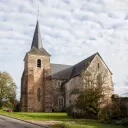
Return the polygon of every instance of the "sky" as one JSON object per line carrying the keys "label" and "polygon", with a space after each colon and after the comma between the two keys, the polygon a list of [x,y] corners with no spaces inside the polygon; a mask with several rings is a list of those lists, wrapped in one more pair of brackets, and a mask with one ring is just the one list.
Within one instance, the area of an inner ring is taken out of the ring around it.
{"label": "sky", "polygon": [[18,87],[17,92],[17,98],[20,99],[21,76],[24,68],[24,64],[23,60],[25,55],[30,49],[37,19],[38,13],[38,5],[39,7],[39,17],[38,17],[42,39],[43,46],[51,55],[51,63],[68,64],[73,65],[93,54],[99,52],[102,57],[113,74],[114,90],[116,94],[123,96],[127,88],[124,83],[128,75],[128,0],[0,0],[0,71],[7,71],[12,76]]}

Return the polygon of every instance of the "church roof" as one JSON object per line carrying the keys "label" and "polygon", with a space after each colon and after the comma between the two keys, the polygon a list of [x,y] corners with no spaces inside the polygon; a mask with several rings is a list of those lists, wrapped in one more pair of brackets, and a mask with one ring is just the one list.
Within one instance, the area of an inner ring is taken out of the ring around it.
{"label": "church roof", "polygon": [[69,65],[59,64],[55,64],[51,63],[51,74],[54,74],[67,68],[71,67],[73,65]]}
{"label": "church roof", "polygon": [[97,54],[102,60],[110,72],[112,75],[112,73],[107,66],[102,58],[99,54],[100,53],[96,53],[91,56],[87,58],[76,64],[72,66],[70,66],[66,68],[65,69],[58,72],[50,75],[51,78],[54,79],[65,80],[69,80],[74,77],[80,75],[83,69],[86,70],[91,62]]}
{"label": "church roof", "polygon": [[43,48],[38,49],[34,47],[27,53],[31,54],[42,55],[50,56],[50,54]]}
{"label": "church roof", "polygon": [[54,74],[51,74],[51,78],[55,79],[68,80],[76,76],[80,75],[82,70],[85,69],[86,70],[89,65],[89,64],[93,59],[97,53],[96,53],[91,56],[87,58],[76,64],[65,69]]}
{"label": "church roof", "polygon": [[33,38],[32,42],[31,49],[28,53],[33,54],[43,55],[50,56],[50,54],[43,48],[41,36],[39,25],[38,19],[36,25],[36,26]]}
{"label": "church roof", "polygon": [[34,47],[38,49],[42,48],[43,47],[42,44],[41,34],[40,33],[39,24],[38,19],[36,25],[36,26],[34,34],[32,43],[31,48]]}

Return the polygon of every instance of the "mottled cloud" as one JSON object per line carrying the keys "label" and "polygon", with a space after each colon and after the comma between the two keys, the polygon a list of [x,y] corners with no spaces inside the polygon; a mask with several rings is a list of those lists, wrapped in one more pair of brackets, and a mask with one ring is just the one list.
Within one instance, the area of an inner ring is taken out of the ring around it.
{"label": "mottled cloud", "polygon": [[0,70],[4,70],[9,72],[12,76],[18,86],[18,99],[20,95],[20,81],[23,69],[23,59],[26,53],[30,48],[37,18],[37,14],[38,6],[40,11],[39,16],[39,20],[42,38],[43,45],[46,50],[51,54],[51,62],[57,63],[70,64],[74,64],[78,62],[92,54],[99,52],[112,72],[113,72],[113,80],[115,84],[115,93],[122,95],[126,89],[124,85],[124,80],[128,75],[128,36],[128,11],[127,9],[128,1],[126,0],[65,0],[6,0],[1,0],[0,3]]}

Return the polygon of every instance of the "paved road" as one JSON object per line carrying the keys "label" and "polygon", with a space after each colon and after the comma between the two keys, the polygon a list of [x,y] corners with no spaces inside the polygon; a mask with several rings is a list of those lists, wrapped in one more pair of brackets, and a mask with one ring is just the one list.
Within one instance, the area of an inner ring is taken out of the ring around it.
{"label": "paved road", "polygon": [[22,121],[7,117],[0,115],[0,128],[47,128],[45,127],[41,126],[43,127],[39,126],[29,123]]}

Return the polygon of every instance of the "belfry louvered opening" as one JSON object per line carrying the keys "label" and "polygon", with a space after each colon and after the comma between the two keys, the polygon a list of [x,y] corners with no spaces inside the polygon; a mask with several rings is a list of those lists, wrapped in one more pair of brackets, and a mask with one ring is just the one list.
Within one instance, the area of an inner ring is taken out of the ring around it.
{"label": "belfry louvered opening", "polygon": [[37,61],[37,67],[41,67],[41,60],[39,58]]}

